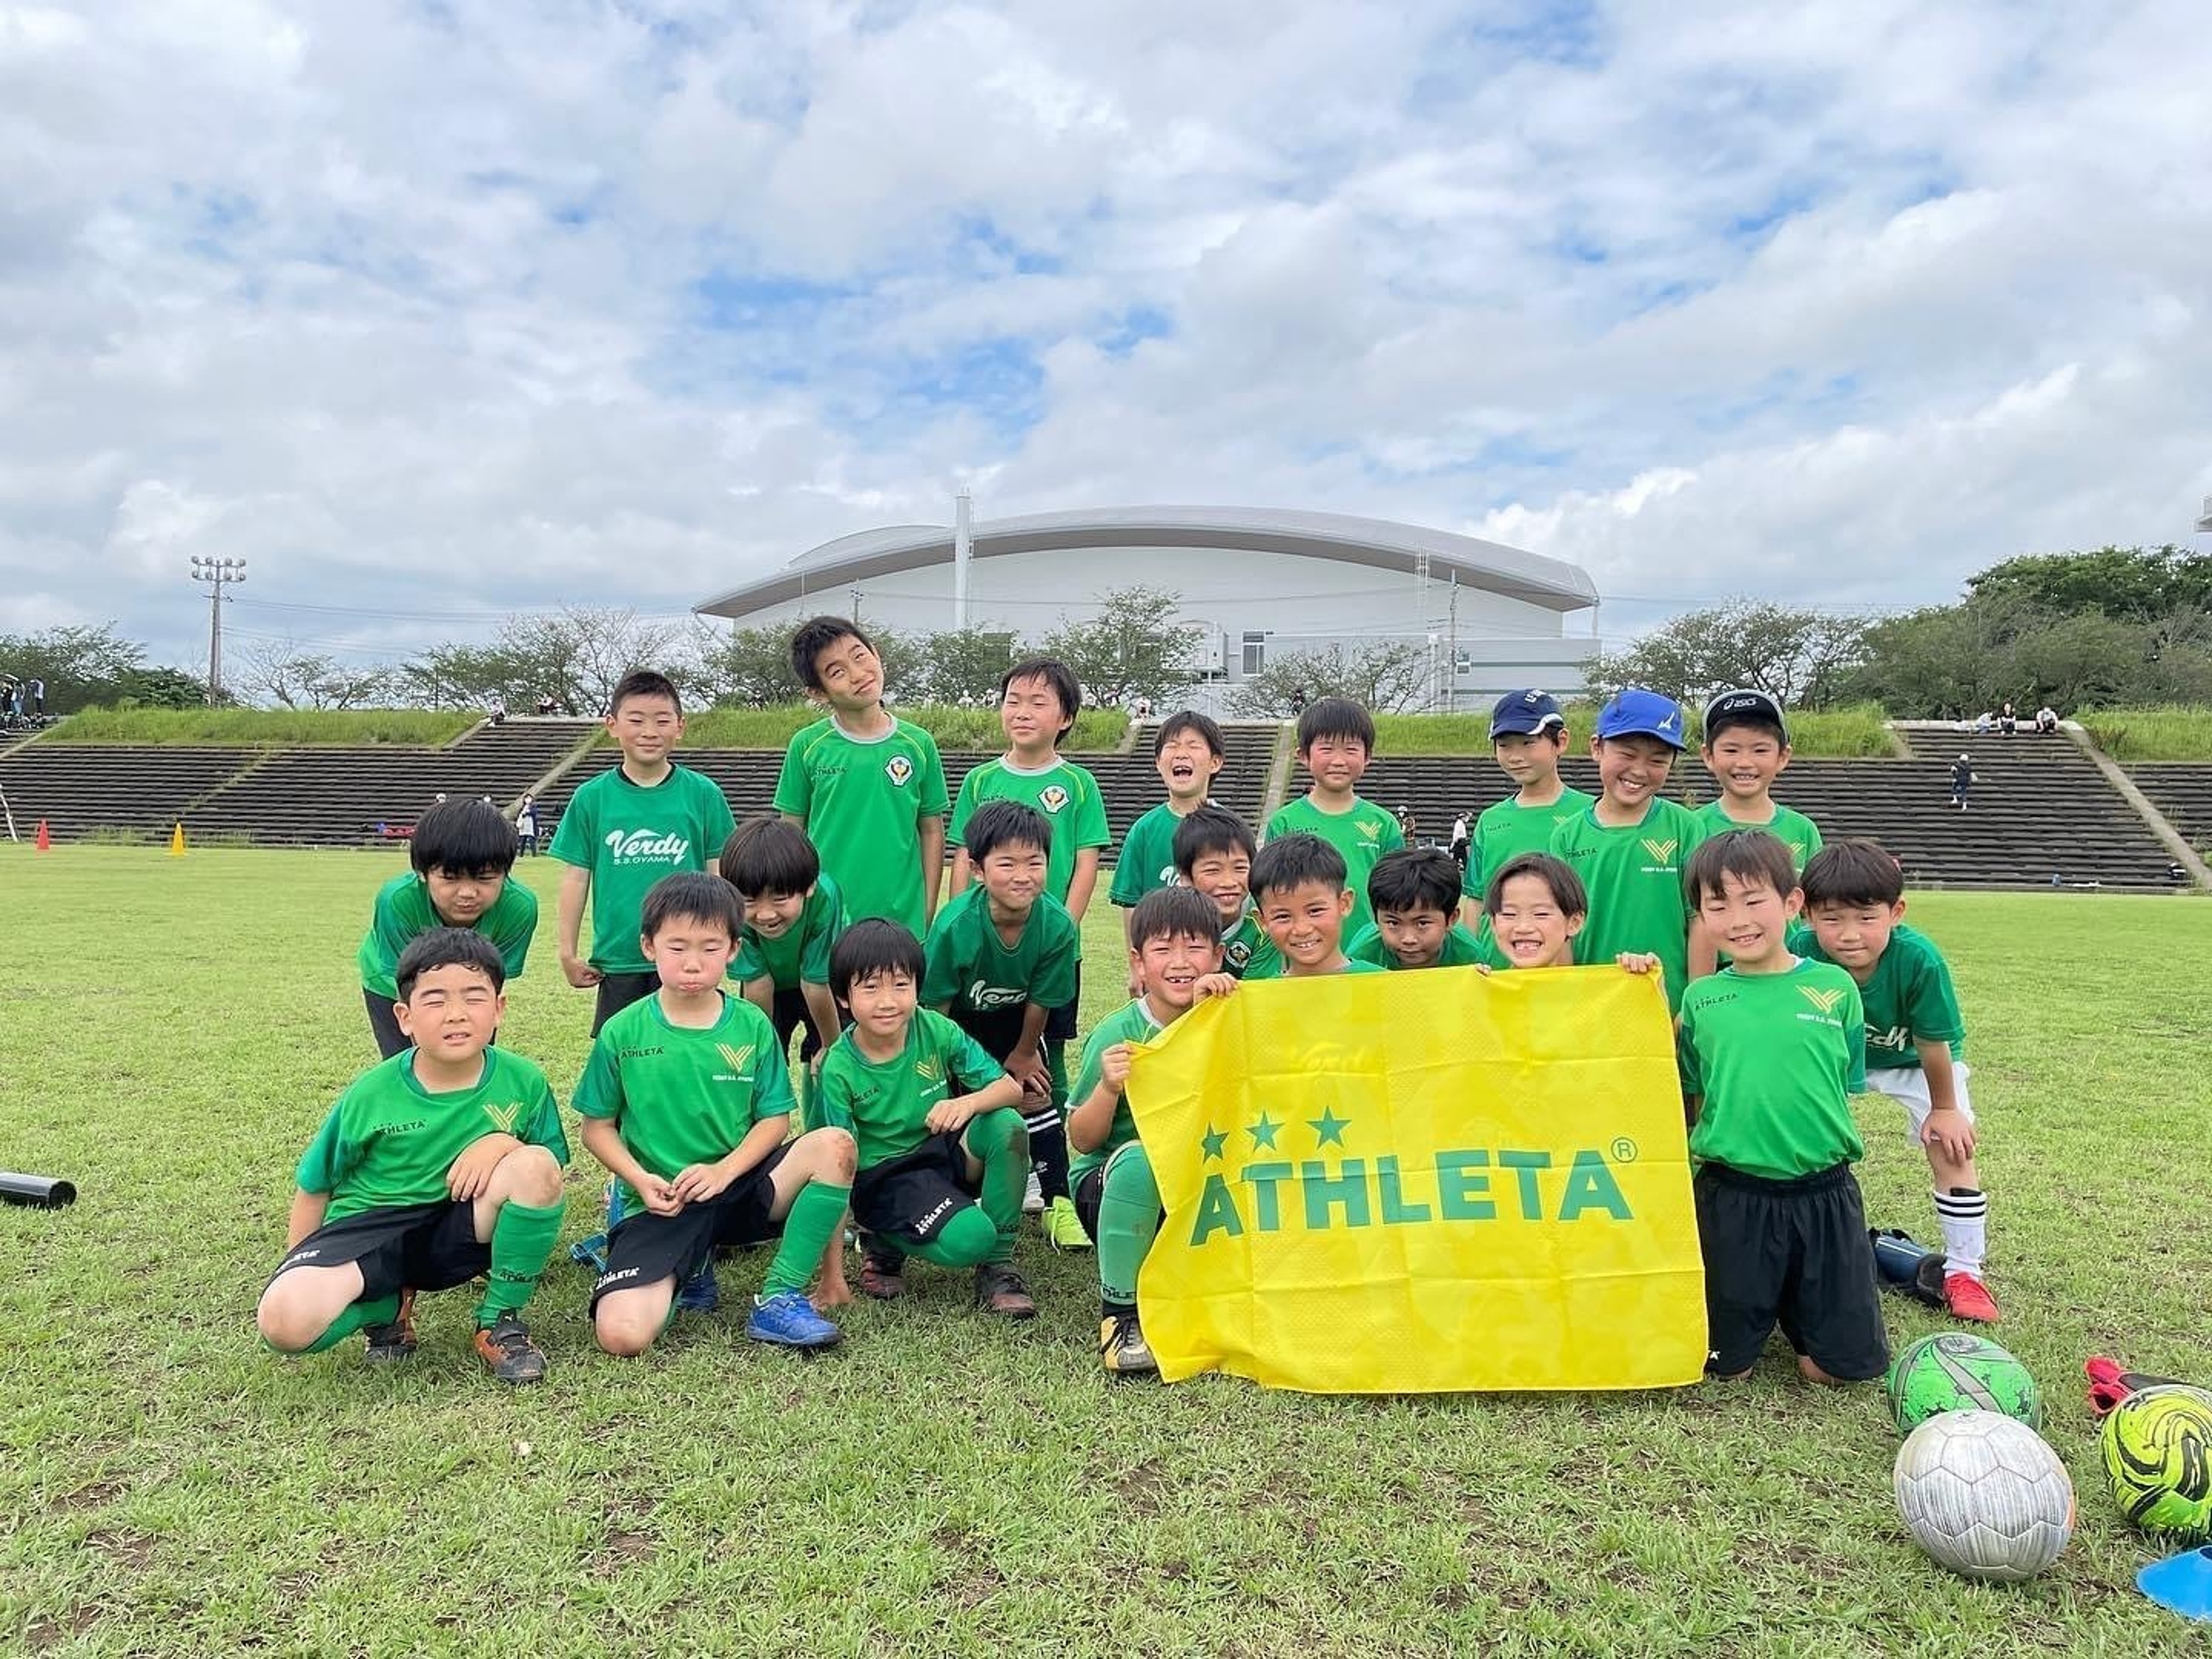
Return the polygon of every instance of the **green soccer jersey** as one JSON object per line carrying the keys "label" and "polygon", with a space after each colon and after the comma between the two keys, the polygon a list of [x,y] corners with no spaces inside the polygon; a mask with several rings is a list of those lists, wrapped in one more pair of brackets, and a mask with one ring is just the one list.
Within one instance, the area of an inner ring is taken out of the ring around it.
{"label": "green soccer jersey", "polygon": [[[1076,1080],[1068,1095],[1070,1109],[1087,1101],[1101,1083],[1103,1052],[1120,1042],[1137,1043],[1150,1040],[1164,1028],[1152,1015],[1146,999],[1138,997],[1102,1020],[1085,1042]],[[1111,1126],[1104,1141],[1092,1152],[1077,1153],[1070,1147],[1069,1176],[1071,1185],[1080,1181],[1088,1171],[1103,1164],[1115,1149],[1139,1138],[1133,1117],[1125,1093],[1116,1100]]]}
{"label": "green soccer jersey", "polygon": [[[1288,974],[1285,962],[1278,952],[1263,963],[1257,961],[1241,976],[1247,982],[1279,980],[1293,976]],[[1383,973],[1389,971],[1378,963],[1351,957],[1347,953],[1346,965],[1336,972],[1349,974]]]}
{"label": "green soccer jersey", "polygon": [[1065,906],[1079,851],[1108,847],[1111,839],[1104,805],[1095,779],[1087,769],[1061,759],[1033,772],[1018,769],[1006,757],[979,763],[963,777],[952,811],[947,838],[951,846],[962,847],[967,823],[977,806],[988,800],[1008,799],[1035,807],[1045,817],[1052,830],[1047,869],[1047,893]]}
{"label": "green soccer jersey", "polygon": [[774,939],[762,938],[749,923],[744,928],[728,975],[741,983],[763,977],[769,978],[777,990],[796,989],[803,983],[828,984],[830,949],[848,923],[839,888],[825,872],[819,876],[799,916],[784,933]]}
{"label": "green soccer jersey", "polygon": [[1125,836],[1115,867],[1109,896],[1111,904],[1130,908],[1150,892],[1177,884],[1179,878],[1173,854],[1173,837],[1183,817],[1164,801],[1138,817]]}
{"label": "green soccer jersey", "polygon": [[860,1053],[850,1027],[831,1045],[823,1060],[815,1103],[825,1126],[844,1128],[855,1137],[860,1170],[912,1152],[929,1139],[927,1115],[940,1102],[981,1090],[1006,1075],[998,1062],[953,1021],[927,1008],[916,1009],[902,1053],[887,1061],[872,1061]]}
{"label": "green soccer jersey", "polygon": [[632,781],[618,765],[580,785],[562,816],[548,851],[551,857],[591,872],[592,936],[589,962],[604,973],[642,974],[651,967],[641,951],[640,922],[645,895],[659,880],[673,872],[708,871],[735,826],[731,811],[720,787],[698,771],[672,763],[667,776],[648,787]]}
{"label": "green soccer jersey", "polygon": [[448,1199],[447,1174],[453,1164],[475,1140],[498,1132],[547,1149],[565,1166],[569,1156],[555,1097],[538,1066],[495,1046],[485,1048],[481,1079],[471,1088],[434,1093],[426,1091],[415,1074],[416,1051],[410,1049],[364,1073],[341,1095],[298,1163],[295,1177],[301,1191],[329,1195],[325,1224],[369,1210],[443,1202]]}
{"label": "green soccer jersey", "polygon": [[1574,943],[1574,959],[1580,963],[1606,963],[1624,952],[1647,952],[1660,957],[1669,1012],[1679,1009],[1687,975],[1687,923],[1695,908],[1686,897],[1682,875],[1692,852],[1705,836],[1692,809],[1671,800],[1654,798],[1638,825],[1612,829],[1598,824],[1593,808],[1585,808],[1556,828],[1549,849],[1575,870],[1589,894],[1589,915]]}
{"label": "green soccer jersey", "polygon": [[1718,797],[1696,809],[1705,839],[1730,830],[1761,829],[1782,840],[1790,851],[1794,868],[1801,873],[1807,861],[1821,849],[1823,843],[1820,830],[1810,818],[1791,809],[1776,805],[1771,817],[1762,824],[1744,823],[1727,816]]}
{"label": "green soccer jersey", "polygon": [[[1448,927],[1436,967],[1462,967],[1484,962],[1486,958],[1478,937],[1461,924],[1454,923]],[[1353,960],[1370,963],[1389,971],[1403,971],[1403,965],[1389,950],[1377,925],[1364,929],[1345,946],[1346,954]]]}
{"label": "green soccer jersey", "polygon": [[920,727],[899,720],[883,736],[868,740],[853,737],[831,717],[817,721],[793,737],[773,797],[774,808],[801,822],[842,895],[848,921],[878,917],[898,922],[920,938],[925,932],[927,903],[921,857],[921,819],[944,816],[949,805],[941,760],[933,737]]}
{"label": "green soccer jersey", "polygon": [[[724,994],[720,1017],[712,1027],[689,1030],[671,1024],[656,994],[631,1005],[609,1018],[594,1042],[572,1101],[580,1116],[613,1121],[626,1149],[648,1172],[668,1180],[691,1164],[714,1162],[733,1152],[757,1122],[793,1113],[795,1103],[785,1060],[769,1018],[744,997]],[[620,1199],[625,1214],[642,1210],[642,1200],[629,1182],[622,1182]]]}
{"label": "green soccer jersey", "polygon": [[1289,833],[1311,833],[1330,843],[1343,855],[1347,866],[1347,883],[1354,896],[1354,907],[1345,925],[1347,936],[1354,935],[1374,921],[1365,890],[1370,872],[1382,855],[1403,847],[1403,836],[1394,816],[1382,809],[1355,795],[1352,806],[1340,813],[1325,812],[1305,796],[1285,804],[1267,820],[1262,842]]}
{"label": "green soccer jersey", "polygon": [[927,1006],[948,1005],[955,1018],[1037,1005],[1051,1010],[1070,1003],[1075,996],[1081,949],[1080,929],[1062,906],[1047,896],[1036,899],[1018,942],[1008,947],[991,918],[987,890],[975,884],[945,905],[929,934],[921,1001]]}
{"label": "green soccer jersey", "polygon": [[1237,925],[1224,934],[1223,941],[1224,970],[1240,981],[1248,978],[1258,980],[1273,977],[1280,973],[1280,957],[1276,945],[1260,924],[1255,910],[1248,908]]}
{"label": "green soccer jersey", "polygon": [[[1965,1029],[1948,966],[1931,939],[1908,926],[1899,924],[1868,980],[1858,987],[1866,1023],[1866,1062],[1869,1069],[1918,1068],[1922,1064],[1916,1044],[1921,1040],[1946,1042],[1954,1059],[1963,1057]],[[1791,927],[1789,942],[1791,951],[1820,962],[1829,962],[1811,927],[1801,923]]]}
{"label": "green soccer jersey", "polygon": [[1734,968],[1699,979],[1683,994],[1678,1054],[1684,1093],[1703,1097],[1689,1146],[1693,1156],[1769,1180],[1793,1180],[1863,1157],[1864,1147],[1850,1109],[1850,1096],[1864,1089],[1865,1027],[1857,988],[1840,967],[1800,959],[1787,974],[1741,975]]}
{"label": "green soccer jersey", "polygon": [[1462,889],[1463,896],[1480,901],[1498,872],[1509,860],[1525,853],[1550,851],[1551,838],[1557,827],[1590,807],[1594,798],[1581,791],[1566,787],[1557,802],[1540,806],[1522,806],[1513,797],[1497,802],[1480,814],[1474,824]]}
{"label": "green soccer jersey", "polygon": [[[358,951],[357,964],[364,988],[386,999],[396,998],[395,973],[399,955],[416,937],[434,928],[449,926],[435,911],[425,878],[410,872],[392,878],[379,889],[374,902],[372,924]],[[499,951],[508,982],[516,980],[524,972],[538,915],[538,899],[530,890],[510,878],[472,927]]]}

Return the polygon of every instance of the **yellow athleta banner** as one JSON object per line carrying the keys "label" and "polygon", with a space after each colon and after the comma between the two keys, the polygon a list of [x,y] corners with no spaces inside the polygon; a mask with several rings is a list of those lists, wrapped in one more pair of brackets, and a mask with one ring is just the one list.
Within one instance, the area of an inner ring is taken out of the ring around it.
{"label": "yellow athleta banner", "polygon": [[1324,1392],[1620,1389],[1687,1384],[1699,1378],[1706,1352],[1703,1282],[1670,1024],[1657,977],[1595,967],[1481,974],[1463,968],[1256,983],[1200,1006],[1135,1055],[1127,1094],[1162,1193],[1166,1218],[1139,1280],[1143,1328],[1169,1381],[1217,1368],[1273,1386]]}

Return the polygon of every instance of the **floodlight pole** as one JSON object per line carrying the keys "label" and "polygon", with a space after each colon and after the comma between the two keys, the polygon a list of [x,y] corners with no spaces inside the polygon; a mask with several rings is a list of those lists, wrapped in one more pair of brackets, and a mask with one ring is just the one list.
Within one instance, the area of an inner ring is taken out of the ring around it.
{"label": "floodlight pole", "polygon": [[224,587],[245,581],[246,561],[244,557],[215,557],[193,555],[190,561],[191,579],[209,586],[210,599],[210,632],[208,704],[211,708],[219,706],[221,696],[221,606],[225,599]]}
{"label": "floodlight pole", "polygon": [[969,491],[963,486],[956,497],[953,574],[954,597],[953,625],[955,632],[964,632],[969,625],[969,573],[972,553],[972,500]]}

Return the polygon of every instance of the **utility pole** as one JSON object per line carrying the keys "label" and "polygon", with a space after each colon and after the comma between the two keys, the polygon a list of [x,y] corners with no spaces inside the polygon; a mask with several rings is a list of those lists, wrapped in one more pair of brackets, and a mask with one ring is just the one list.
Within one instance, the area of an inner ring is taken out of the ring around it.
{"label": "utility pole", "polygon": [[210,708],[219,707],[222,693],[221,672],[222,605],[226,597],[224,587],[245,581],[246,561],[244,557],[213,557],[193,555],[190,560],[191,579],[208,585],[210,592],[210,632],[208,702]]}
{"label": "utility pole", "polygon": [[856,625],[860,622],[861,588],[857,585],[854,585],[849,590],[851,610],[850,620]]}
{"label": "utility pole", "polygon": [[1456,713],[1458,708],[1457,625],[1457,578],[1455,568],[1451,574],[1449,604],[1446,713]]}

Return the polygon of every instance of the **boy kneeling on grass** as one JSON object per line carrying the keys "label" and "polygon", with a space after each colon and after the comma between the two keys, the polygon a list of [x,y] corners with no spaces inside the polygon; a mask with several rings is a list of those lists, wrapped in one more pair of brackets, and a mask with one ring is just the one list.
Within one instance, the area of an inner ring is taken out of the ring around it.
{"label": "boy kneeling on grass", "polygon": [[820,1262],[825,1305],[847,1301],[840,1236],[854,1165],[854,1139],[843,1128],[817,1128],[786,1144],[795,1100],[774,1022],[750,1000],[722,989],[744,923],[738,891],[718,875],[684,872],[659,880],[642,903],[641,950],[659,977],[657,994],[617,1012],[600,1030],[574,1096],[585,1145],[619,1182],[620,1218],[609,1235],[607,1269],[594,1284],[590,1310],[601,1348],[625,1358],[644,1352],[672,1322],[678,1287],[708,1266],[715,1249],[781,1238],[744,1331],[752,1340],[793,1348],[828,1347],[841,1334],[810,1302],[805,1288]]}
{"label": "boy kneeling on grass", "polygon": [[1028,1319],[1036,1309],[1011,1259],[1029,1171],[1028,1135],[1018,1109],[1024,1091],[977,1042],[947,1016],[917,1006],[925,967],[921,942],[899,924],[872,918],[851,925],[831,949],[830,986],[851,1022],[823,1059],[813,1106],[821,1121],[854,1135],[859,1155],[850,1206],[856,1225],[886,1249],[864,1260],[863,1291],[888,1300],[903,1294],[903,1257],[910,1255],[944,1267],[973,1267],[977,1307],[1003,1318]]}
{"label": "boy kneeling on grass", "polygon": [[540,1380],[547,1363],[521,1319],[564,1218],[561,1170],[569,1156],[553,1093],[537,1066],[490,1043],[505,1009],[501,951],[479,932],[441,927],[420,934],[404,949],[395,969],[394,1018],[413,1046],[363,1073],[341,1096],[299,1163],[284,1256],[256,1310],[260,1335],[283,1353],[319,1352],[362,1330],[371,1362],[402,1361],[416,1352],[412,1310],[416,1291],[444,1290],[489,1277],[476,1312],[475,1350],[495,1377],[514,1383]]}

